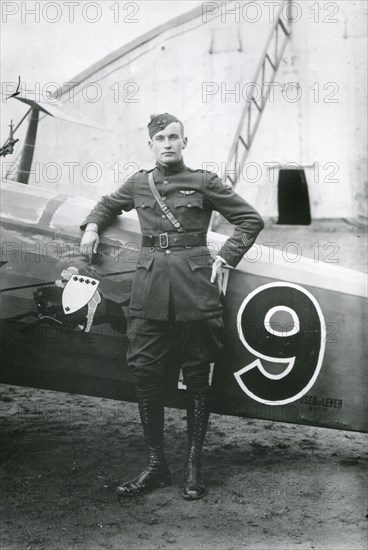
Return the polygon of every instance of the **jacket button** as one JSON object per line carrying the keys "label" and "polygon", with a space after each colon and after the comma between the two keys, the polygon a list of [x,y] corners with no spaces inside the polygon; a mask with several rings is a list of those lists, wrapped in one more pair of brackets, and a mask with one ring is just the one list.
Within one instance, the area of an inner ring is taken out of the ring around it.
{"label": "jacket button", "polygon": [[167,198],[168,197],[164,196],[163,195],[162,200],[166,201],[164,200],[167,200]]}
{"label": "jacket button", "polygon": [[143,209],[144,207],[145,209],[145,204],[144,203],[141,205]]}
{"label": "jacket button", "polygon": [[189,204],[188,202],[187,207],[190,208],[191,206],[190,202]]}
{"label": "jacket button", "polygon": [[167,217],[163,214],[162,213],[162,218],[165,219]]}
{"label": "jacket button", "polygon": [[162,182],[165,184],[169,184],[169,180],[166,179]]}
{"label": "jacket button", "polygon": [[166,249],[165,253],[168,255],[172,252],[171,251],[167,249]]}

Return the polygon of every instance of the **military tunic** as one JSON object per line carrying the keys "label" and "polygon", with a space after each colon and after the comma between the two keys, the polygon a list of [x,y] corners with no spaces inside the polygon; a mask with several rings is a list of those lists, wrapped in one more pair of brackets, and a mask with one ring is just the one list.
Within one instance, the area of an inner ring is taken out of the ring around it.
{"label": "military tunic", "polygon": [[[158,163],[153,171],[154,181],[164,201],[184,228],[186,234],[206,235],[213,210],[216,210],[235,226],[233,234],[224,244],[212,242],[207,246],[176,247],[163,249],[158,246],[142,248],[137,265],[137,271],[134,279],[129,309],[130,317],[160,321],[169,320],[170,312],[174,311],[175,321],[193,321],[213,318],[221,316],[222,307],[220,303],[218,285],[210,282],[212,259],[211,255],[219,255],[231,266],[235,267],[252,244],[263,227],[263,221],[259,214],[229,186],[225,185],[216,174],[202,170],[195,170],[188,167],[181,161],[171,166],[165,166]],[[162,212],[151,192],[148,182],[148,171],[141,170],[128,179],[117,191],[102,198],[82,224],[82,230],[89,223],[96,223],[100,230],[107,226],[116,215],[136,208],[141,228],[142,234],[157,236],[164,233],[176,235],[177,231]]]}

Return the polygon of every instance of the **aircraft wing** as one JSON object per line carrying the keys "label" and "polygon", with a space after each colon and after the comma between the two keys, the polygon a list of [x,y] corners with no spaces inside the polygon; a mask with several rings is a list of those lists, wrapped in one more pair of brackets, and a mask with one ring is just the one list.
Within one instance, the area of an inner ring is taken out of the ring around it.
{"label": "aircraft wing", "polygon": [[83,115],[79,115],[77,117],[66,112],[65,111],[64,107],[56,104],[32,100],[21,96],[14,97],[16,100],[29,105],[29,106],[55,118],[76,124],[100,130],[105,131],[111,132],[111,130],[95,123],[94,121]]}
{"label": "aircraft wing", "polygon": [[[126,400],[135,400],[134,379],[126,360],[128,305],[141,242],[138,220],[133,212],[125,213],[101,233],[99,251],[92,264],[80,255],[79,246],[82,233],[78,225],[94,205],[94,201],[23,184],[1,182],[1,209],[2,253],[0,257],[0,330],[2,334],[0,372],[0,382]],[[355,431],[368,431],[366,390],[368,374],[366,360],[366,277],[364,273],[304,257],[288,262],[276,251],[272,262],[267,247],[257,246],[257,262],[250,256],[243,258],[236,268],[228,270],[227,284],[223,287],[224,323],[224,352],[213,367],[211,410],[217,413]],[[93,312],[87,305],[68,316],[62,309],[63,290],[70,274],[77,273],[82,280],[86,277],[98,280],[101,300]],[[185,399],[178,371],[180,366],[173,355],[167,406],[185,408]],[[209,233],[208,240],[209,247],[227,240],[224,235]]]}

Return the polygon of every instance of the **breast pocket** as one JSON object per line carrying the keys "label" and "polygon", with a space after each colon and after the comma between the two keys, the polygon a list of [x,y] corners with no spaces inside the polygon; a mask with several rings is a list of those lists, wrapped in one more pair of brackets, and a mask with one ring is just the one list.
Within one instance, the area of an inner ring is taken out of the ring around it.
{"label": "breast pocket", "polygon": [[206,230],[206,216],[203,209],[203,197],[193,197],[189,196],[187,197],[178,197],[174,199],[174,208],[173,210],[174,214],[182,224],[186,231],[199,231],[201,232]]}
{"label": "breast pocket", "polygon": [[156,221],[155,208],[156,202],[153,197],[137,197],[134,204],[137,211],[138,216],[141,228],[141,230],[147,230],[154,229]]}
{"label": "breast pocket", "polygon": [[178,197],[174,199],[174,207],[179,209],[182,208],[191,209],[195,209],[199,208],[199,209],[203,210],[203,198],[201,197],[193,197],[187,196],[189,197]]}

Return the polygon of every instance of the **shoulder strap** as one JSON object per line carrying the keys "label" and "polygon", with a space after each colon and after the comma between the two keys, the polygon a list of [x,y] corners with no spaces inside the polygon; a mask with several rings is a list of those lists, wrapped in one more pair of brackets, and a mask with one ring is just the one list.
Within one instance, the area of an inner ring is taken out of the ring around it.
{"label": "shoulder strap", "polygon": [[184,229],[180,223],[162,199],[156,187],[153,176],[153,172],[148,172],[148,182],[152,193],[155,199],[159,206],[170,222],[175,228],[179,233],[185,233]]}

